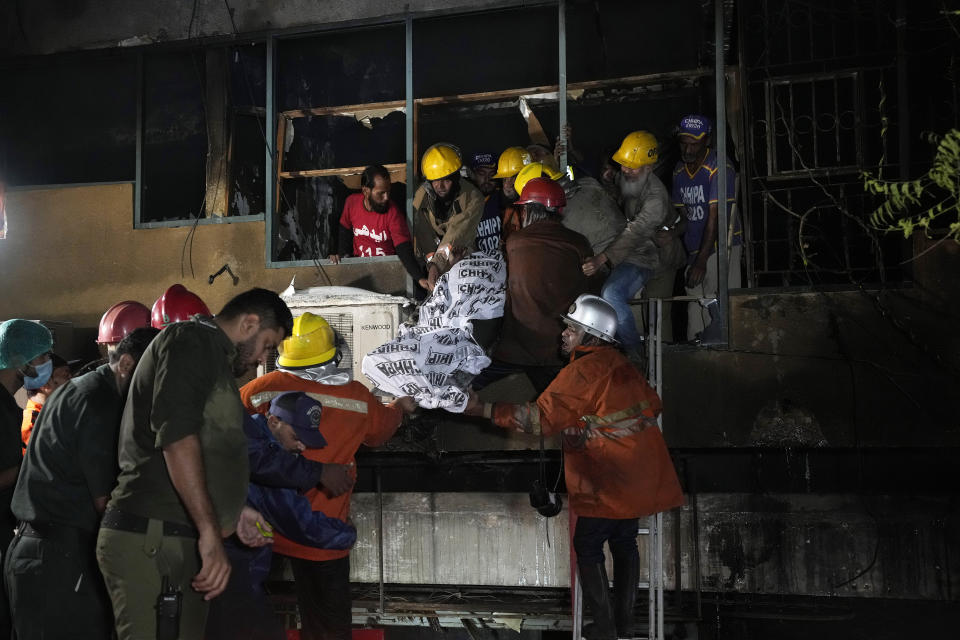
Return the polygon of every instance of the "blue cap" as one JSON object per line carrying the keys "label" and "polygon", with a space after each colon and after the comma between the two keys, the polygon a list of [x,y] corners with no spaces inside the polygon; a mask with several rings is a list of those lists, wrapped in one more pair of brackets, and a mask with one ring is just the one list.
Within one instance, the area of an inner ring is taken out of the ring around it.
{"label": "blue cap", "polygon": [[688,135],[698,140],[710,134],[712,130],[712,123],[710,119],[705,116],[699,115],[688,115],[681,120],[678,130],[678,135]]}
{"label": "blue cap", "polygon": [[476,152],[471,155],[470,160],[470,167],[474,169],[485,166],[490,167],[496,167],[496,158],[494,154],[489,152]]}
{"label": "blue cap", "polygon": [[318,449],[326,446],[327,442],[318,428],[322,415],[322,404],[310,397],[305,392],[295,391],[280,394],[271,400],[269,414],[292,426],[298,439],[309,448]]}

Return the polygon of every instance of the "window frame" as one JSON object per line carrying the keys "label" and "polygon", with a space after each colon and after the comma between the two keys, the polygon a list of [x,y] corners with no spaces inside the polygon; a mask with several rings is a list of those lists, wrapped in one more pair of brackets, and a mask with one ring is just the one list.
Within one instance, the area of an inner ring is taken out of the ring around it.
{"label": "window frame", "polygon": [[[173,220],[143,221],[142,216],[143,178],[144,115],[145,106],[144,76],[144,49],[136,52],[137,81],[136,158],[135,163],[133,229],[146,229],[192,227],[203,225],[223,225],[265,221],[265,213],[240,216],[218,216],[186,218]],[[269,176],[269,159],[271,155],[269,147],[265,142],[267,162],[265,169],[265,176]],[[265,121],[265,133],[269,134],[269,120]],[[270,88],[268,84],[266,102],[270,102]],[[271,181],[265,178],[265,184],[269,185]],[[258,38],[246,42],[259,42]],[[190,46],[183,49],[188,50],[196,47]],[[265,211],[269,205],[265,200]]]}

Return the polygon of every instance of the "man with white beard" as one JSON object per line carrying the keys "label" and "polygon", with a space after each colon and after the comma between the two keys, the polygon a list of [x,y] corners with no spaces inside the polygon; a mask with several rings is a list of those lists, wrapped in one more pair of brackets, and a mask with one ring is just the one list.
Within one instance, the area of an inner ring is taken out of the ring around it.
{"label": "man with white beard", "polygon": [[635,362],[642,361],[642,339],[637,329],[629,301],[645,286],[660,266],[660,254],[655,238],[658,229],[673,222],[667,218],[675,215],[667,188],[652,171],[658,159],[657,139],[647,131],[634,131],[627,136],[613,158],[622,168],[621,194],[624,201],[624,212],[628,221],[626,226],[616,239],[603,251],[583,263],[582,269],[589,277],[608,263],[613,270],[602,289],[602,297],[613,306],[617,314],[617,334],[628,356]]}

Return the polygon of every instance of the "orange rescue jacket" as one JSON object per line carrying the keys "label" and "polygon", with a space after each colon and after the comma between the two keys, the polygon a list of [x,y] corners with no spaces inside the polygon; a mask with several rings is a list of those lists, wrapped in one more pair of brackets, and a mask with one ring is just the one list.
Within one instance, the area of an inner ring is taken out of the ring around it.
{"label": "orange rescue jacket", "polygon": [[[299,391],[326,396],[318,399],[323,406],[318,428],[328,443],[324,449],[308,449],[301,454],[310,459],[325,463],[349,464],[354,461],[355,453],[361,445],[378,446],[386,442],[395,432],[401,422],[402,413],[399,408],[385,406],[360,383],[355,381],[342,385],[327,385],[303,379],[287,372],[275,371],[250,381],[240,389],[241,399],[248,412],[267,414],[269,402],[278,392]],[[349,550],[327,550],[301,545],[285,538],[277,532],[274,539],[273,550],[282,554],[308,560],[323,561],[338,559],[349,555]],[[348,519],[352,490],[336,497],[330,497],[322,490],[314,488],[306,492],[306,497],[310,500],[313,510],[344,521]]]}
{"label": "orange rescue jacket", "polygon": [[536,432],[541,429],[544,435],[563,434],[566,484],[571,508],[580,516],[616,519],[628,519],[650,515],[682,505],[684,501],[681,488],[661,432],[655,420],[661,411],[661,400],[634,366],[615,348],[607,346],[576,347],[568,364],[535,402],[522,405],[495,404],[492,418],[498,426]]}
{"label": "orange rescue jacket", "polygon": [[23,418],[21,428],[21,433],[23,448],[27,447],[31,434],[39,413],[44,403],[39,403],[29,398],[23,411]]}

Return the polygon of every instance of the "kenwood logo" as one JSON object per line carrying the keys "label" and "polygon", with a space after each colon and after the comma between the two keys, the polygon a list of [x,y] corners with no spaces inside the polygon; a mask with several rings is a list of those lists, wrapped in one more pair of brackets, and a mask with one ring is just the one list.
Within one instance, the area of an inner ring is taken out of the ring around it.
{"label": "kenwood logo", "polygon": [[368,325],[362,325],[360,330],[390,330],[392,325],[386,324],[370,324]]}

